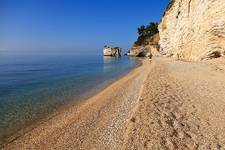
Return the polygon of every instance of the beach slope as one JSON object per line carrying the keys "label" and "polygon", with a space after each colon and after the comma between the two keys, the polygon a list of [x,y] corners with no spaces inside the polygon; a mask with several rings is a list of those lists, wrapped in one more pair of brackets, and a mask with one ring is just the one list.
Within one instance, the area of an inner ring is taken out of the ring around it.
{"label": "beach slope", "polygon": [[125,144],[125,149],[204,149],[225,149],[225,80],[224,76],[225,74],[224,65],[218,64],[211,64],[204,62],[185,62],[162,58],[154,59],[154,66],[144,84],[144,89],[141,95],[139,105],[133,117],[135,121],[131,122],[128,126],[127,137]]}
{"label": "beach slope", "polygon": [[143,65],[133,70],[127,75],[118,80],[96,95],[78,105],[72,106],[45,122],[38,126],[34,129],[5,146],[4,149],[52,149],[121,149],[123,145],[123,141],[126,130],[127,123],[132,114],[134,109],[137,105],[142,87],[150,69],[149,66],[150,61],[143,61]]}
{"label": "beach slope", "polygon": [[164,58],[154,58],[151,62],[148,60],[144,61],[142,66],[133,70],[129,74],[115,82],[111,85],[93,97],[92,97],[80,105],[72,106],[21,137],[5,146],[4,149],[116,149],[114,150],[123,149],[225,149],[225,89],[225,77],[224,79],[225,70],[223,65],[219,65],[206,63],[183,62]]}

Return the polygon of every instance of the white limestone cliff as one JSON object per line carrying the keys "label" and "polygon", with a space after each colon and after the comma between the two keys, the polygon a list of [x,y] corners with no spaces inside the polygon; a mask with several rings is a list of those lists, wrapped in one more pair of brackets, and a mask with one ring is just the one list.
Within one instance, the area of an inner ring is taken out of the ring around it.
{"label": "white limestone cliff", "polygon": [[196,61],[210,59],[225,56],[225,0],[172,0],[167,8],[159,26],[160,42],[160,51],[162,54],[184,60]]}

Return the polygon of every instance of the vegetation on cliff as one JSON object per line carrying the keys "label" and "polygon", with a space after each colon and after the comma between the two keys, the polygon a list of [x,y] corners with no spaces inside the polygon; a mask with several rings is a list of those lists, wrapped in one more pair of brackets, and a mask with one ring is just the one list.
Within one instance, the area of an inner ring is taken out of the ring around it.
{"label": "vegetation on cliff", "polygon": [[143,25],[142,25],[137,29],[138,31],[139,36],[136,42],[135,41],[135,45],[142,45],[144,44],[146,39],[158,33],[159,32],[158,29],[158,23],[152,22],[150,22],[147,26]]}

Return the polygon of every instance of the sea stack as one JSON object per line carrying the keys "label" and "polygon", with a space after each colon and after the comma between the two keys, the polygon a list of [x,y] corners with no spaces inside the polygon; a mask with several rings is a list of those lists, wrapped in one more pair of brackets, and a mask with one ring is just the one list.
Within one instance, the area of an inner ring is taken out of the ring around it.
{"label": "sea stack", "polygon": [[117,56],[121,56],[121,48],[119,47],[113,47],[113,48],[106,46],[104,46],[103,51],[104,56],[111,56],[116,57]]}

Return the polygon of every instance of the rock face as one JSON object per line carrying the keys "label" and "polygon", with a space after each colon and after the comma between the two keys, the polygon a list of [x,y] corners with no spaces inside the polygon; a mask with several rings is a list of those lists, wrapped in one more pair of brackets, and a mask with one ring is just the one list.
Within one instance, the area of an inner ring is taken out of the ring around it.
{"label": "rock face", "polygon": [[117,47],[111,48],[107,46],[106,45],[103,49],[103,52],[104,56],[121,56],[121,48]]}
{"label": "rock face", "polygon": [[159,50],[159,44],[158,46],[159,38],[159,34],[156,34],[150,37],[145,40],[144,44],[140,45],[135,45],[135,43],[131,49],[127,54],[129,56],[141,57],[145,57],[149,55],[157,56],[160,55]]}
{"label": "rock face", "polygon": [[224,57],[225,53],[225,0],[171,0],[171,1],[167,8],[159,26],[160,42],[160,52],[167,56],[171,56],[183,60],[197,61],[202,60],[215,58],[220,57]]}

